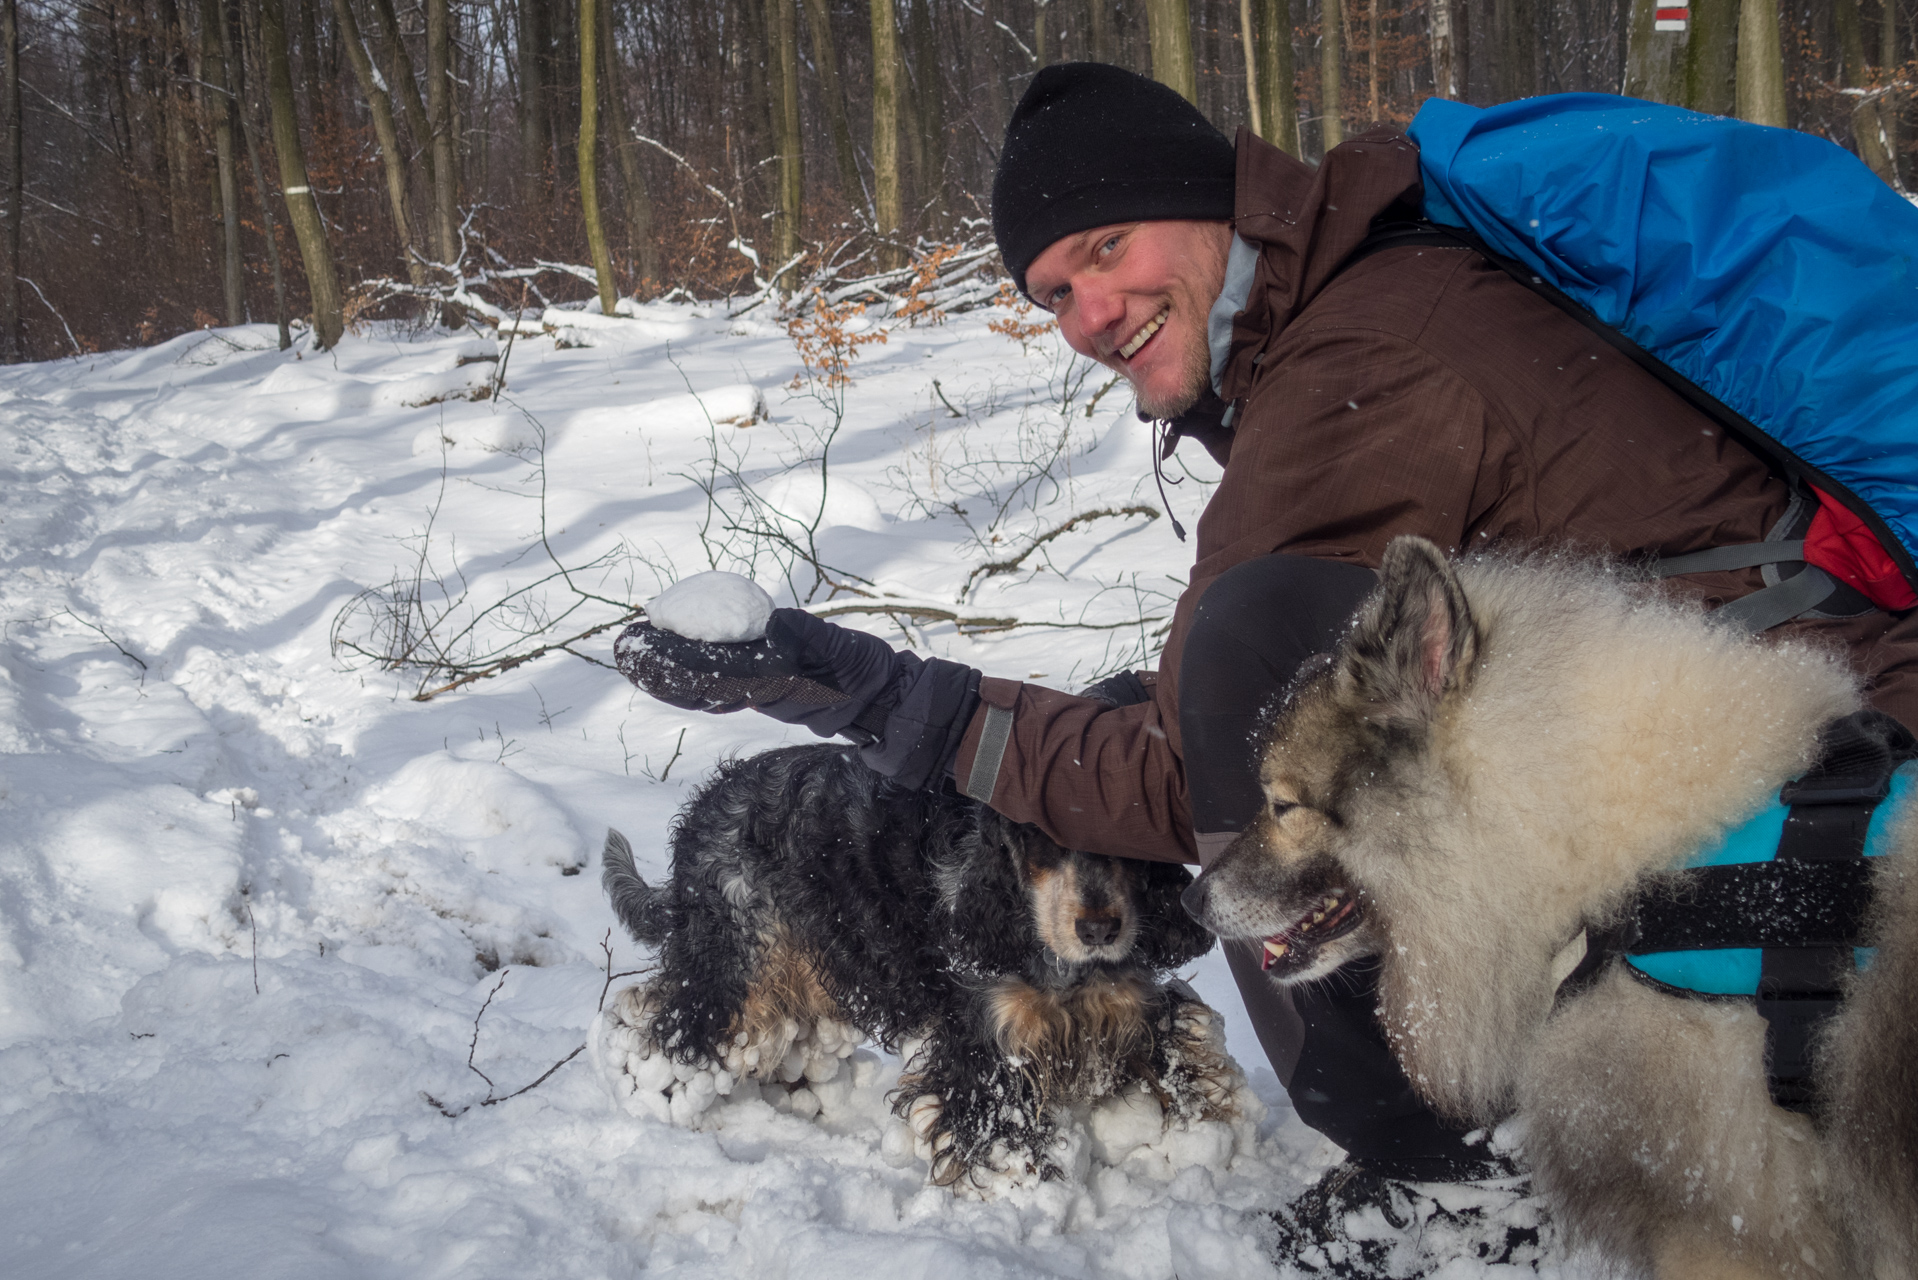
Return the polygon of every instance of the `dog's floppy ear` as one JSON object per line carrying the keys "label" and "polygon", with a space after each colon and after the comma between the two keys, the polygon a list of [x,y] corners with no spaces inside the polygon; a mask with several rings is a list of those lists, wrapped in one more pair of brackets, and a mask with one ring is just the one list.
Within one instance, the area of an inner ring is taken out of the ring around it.
{"label": "dog's floppy ear", "polygon": [[1141,931],[1135,951],[1145,965],[1157,970],[1171,969],[1190,962],[1209,951],[1215,938],[1187,912],[1180,900],[1184,892],[1193,882],[1192,874],[1180,863],[1139,861],[1133,864],[1141,879],[1140,908]]}
{"label": "dog's floppy ear", "polygon": [[1466,687],[1480,638],[1461,584],[1439,548],[1421,537],[1401,536],[1390,541],[1382,559],[1379,587],[1367,601],[1341,656],[1341,673],[1371,702],[1383,704],[1397,713],[1419,721],[1429,720],[1446,693]]}
{"label": "dog's floppy ear", "polygon": [[981,811],[976,822],[968,824],[938,855],[938,874],[945,917],[943,948],[955,961],[993,973],[1019,971],[1038,950],[1029,896],[1017,873],[1016,833],[1008,820],[988,810]]}

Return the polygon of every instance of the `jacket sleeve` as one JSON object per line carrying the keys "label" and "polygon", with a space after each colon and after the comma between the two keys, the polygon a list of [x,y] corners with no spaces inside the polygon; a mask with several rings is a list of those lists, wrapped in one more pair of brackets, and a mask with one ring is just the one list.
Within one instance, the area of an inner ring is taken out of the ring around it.
{"label": "jacket sleeve", "polygon": [[970,775],[990,706],[1012,711],[1013,725],[989,803],[1012,820],[1036,824],[1064,846],[1107,855],[1164,861],[1196,861],[1183,769],[1165,724],[1176,721],[1176,705],[1167,705],[1168,681],[1158,680],[1152,701],[1123,707],[1008,680],[985,678],[979,684],[980,707],[961,742],[953,773],[962,786]]}

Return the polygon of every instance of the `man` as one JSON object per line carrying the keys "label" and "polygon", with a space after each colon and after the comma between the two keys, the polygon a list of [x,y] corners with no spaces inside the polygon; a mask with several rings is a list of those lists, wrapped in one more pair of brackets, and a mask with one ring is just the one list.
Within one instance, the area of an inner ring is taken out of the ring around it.
{"label": "man", "polygon": [[[702,646],[641,627],[620,642],[622,670],[675,705],[727,709],[742,705],[860,742],[868,762],[910,786],[954,784],[1011,817],[1040,825],[1063,844],[1112,855],[1208,862],[1261,805],[1251,761],[1258,716],[1311,656],[1334,646],[1391,537],[1414,532],[1458,551],[1552,543],[1641,560],[1797,535],[1810,514],[1780,478],[1711,421],[1578,322],[1468,249],[1421,244],[1356,253],[1377,227],[1414,215],[1420,196],[1416,149],[1399,133],[1380,129],[1334,150],[1316,171],[1246,133],[1234,147],[1173,91],[1114,67],[1070,63],[1041,71],[1011,119],[994,192],[994,232],[1013,280],[1056,318],[1069,345],[1128,378],[1144,416],[1172,424],[1167,450],[1189,435],[1225,464],[1222,481],[1199,522],[1192,584],[1179,603],[1158,673],[1076,697],[889,650],[881,641],[783,609],[759,645]],[[1369,974],[1349,973],[1288,998],[1260,975],[1256,955],[1228,955],[1263,1044],[1302,1117],[1348,1150],[1350,1162],[1279,1221],[1297,1240],[1330,1229],[1354,1201],[1403,1206],[1404,1183],[1483,1178],[1500,1165],[1418,1101],[1375,1026]],[[1843,586],[1814,613],[1787,625],[1847,646],[1880,707],[1918,726],[1918,616],[1891,617]],[[1671,588],[1713,608],[1756,592],[1787,565],[1674,577]],[[1490,1256],[1517,1257],[1514,1240],[1492,1241]]]}

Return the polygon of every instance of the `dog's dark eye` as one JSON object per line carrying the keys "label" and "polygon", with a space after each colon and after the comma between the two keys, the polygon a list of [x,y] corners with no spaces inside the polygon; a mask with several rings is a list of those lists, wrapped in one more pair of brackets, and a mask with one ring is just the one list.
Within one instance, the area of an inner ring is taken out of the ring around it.
{"label": "dog's dark eye", "polygon": [[1271,804],[1271,812],[1275,820],[1282,819],[1286,813],[1298,807],[1297,803],[1278,800],[1273,800]]}

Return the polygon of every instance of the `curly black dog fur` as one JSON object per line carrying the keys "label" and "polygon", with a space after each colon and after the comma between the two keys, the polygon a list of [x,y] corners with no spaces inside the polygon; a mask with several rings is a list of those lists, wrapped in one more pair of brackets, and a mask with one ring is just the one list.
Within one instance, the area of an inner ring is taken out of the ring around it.
{"label": "curly black dog fur", "polygon": [[619,1006],[653,1048],[680,1063],[771,1079],[799,1030],[825,1018],[849,1024],[910,1060],[893,1099],[895,1113],[911,1121],[942,1185],[985,1170],[1059,1176],[1049,1152],[1057,1133],[1057,1108],[1145,1082],[1177,1122],[1229,1115],[1235,1069],[1225,1056],[1213,1012],[1161,974],[1204,953],[1214,941],[1179,906],[1191,876],[1179,865],[1118,860],[1063,849],[1039,831],[955,795],[906,791],[888,784],[840,746],[784,748],[723,765],[679,814],[671,835],[671,880],[651,887],[638,876],[624,838],[609,832],[603,879],[618,916],[638,941],[659,946],[659,974]]}

